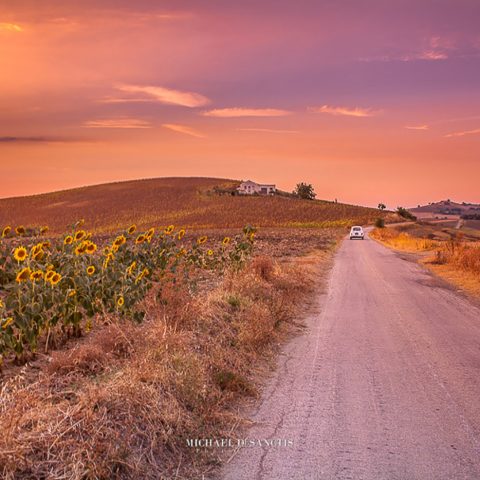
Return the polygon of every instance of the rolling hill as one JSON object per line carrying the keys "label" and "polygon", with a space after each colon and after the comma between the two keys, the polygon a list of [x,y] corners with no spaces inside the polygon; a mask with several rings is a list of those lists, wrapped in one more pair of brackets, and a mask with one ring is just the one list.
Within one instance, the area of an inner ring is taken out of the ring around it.
{"label": "rolling hill", "polygon": [[467,203],[465,202],[460,203],[449,200],[441,200],[443,201],[429,203],[429,204],[410,209],[410,211],[416,215],[425,216],[431,215],[432,216],[454,215],[461,216],[459,215],[480,214],[480,204]]}
{"label": "rolling hill", "polygon": [[179,226],[199,228],[241,227],[247,223],[264,227],[301,227],[346,226],[355,223],[364,224],[370,222],[379,215],[378,210],[369,208],[325,201],[310,201],[282,196],[260,197],[235,196],[215,193],[214,189],[232,189],[239,181],[211,178],[157,178],[96,185],[32,196],[0,199],[0,226],[11,225],[39,226],[48,225],[53,232],[60,232],[81,218],[85,219],[87,227],[98,233],[120,230],[135,222],[139,227],[155,225],[159,226],[173,224]]}

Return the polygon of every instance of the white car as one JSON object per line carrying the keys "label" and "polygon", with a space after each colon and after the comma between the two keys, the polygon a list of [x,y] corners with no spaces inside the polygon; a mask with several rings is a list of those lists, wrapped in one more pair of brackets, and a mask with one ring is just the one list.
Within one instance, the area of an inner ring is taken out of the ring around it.
{"label": "white car", "polygon": [[350,231],[350,240],[355,239],[360,239],[364,240],[364,232],[362,227],[360,226],[353,226]]}

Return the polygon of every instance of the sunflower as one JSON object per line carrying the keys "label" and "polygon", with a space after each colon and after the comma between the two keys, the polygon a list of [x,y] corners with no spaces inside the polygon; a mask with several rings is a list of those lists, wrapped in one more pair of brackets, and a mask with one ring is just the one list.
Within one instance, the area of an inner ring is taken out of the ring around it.
{"label": "sunflower", "polygon": [[92,242],[88,242],[86,245],[85,249],[87,254],[91,254],[95,253],[97,249],[97,245],[96,244]]}
{"label": "sunflower", "polygon": [[134,224],[130,226],[127,231],[128,234],[131,235],[135,232],[137,228],[135,224]]}
{"label": "sunflower", "polygon": [[3,308],[4,307],[4,303],[0,298],[0,308]]}
{"label": "sunflower", "polygon": [[140,234],[142,235],[139,235],[136,239],[135,243],[138,244],[144,243],[146,239],[146,236],[144,234]]}
{"label": "sunflower", "polygon": [[40,234],[44,234],[48,232],[49,231],[49,227],[47,226],[43,226],[40,230]]}
{"label": "sunflower", "polygon": [[35,271],[31,272],[30,276],[30,280],[35,282],[35,281],[43,279],[44,275],[42,271],[40,270]]}
{"label": "sunflower", "polygon": [[16,282],[19,283],[26,282],[30,277],[31,272],[30,268],[26,267],[19,271],[16,277]]}
{"label": "sunflower", "polygon": [[23,262],[27,257],[27,251],[25,247],[21,246],[19,247],[17,247],[14,251],[14,258],[19,262]]}
{"label": "sunflower", "polygon": [[55,272],[51,277],[49,281],[50,281],[51,285],[54,286],[58,284],[62,278],[62,276],[58,273]]}
{"label": "sunflower", "polygon": [[26,232],[25,227],[23,226],[17,226],[15,230],[16,234],[20,236],[20,235],[24,235]]}
{"label": "sunflower", "polygon": [[231,241],[230,237],[226,237],[222,240],[222,244],[225,246],[229,245],[230,241]]}
{"label": "sunflower", "polygon": [[134,261],[133,262],[127,269],[127,273],[128,275],[132,275],[135,269],[136,269],[137,263],[138,262]]}
{"label": "sunflower", "polygon": [[146,268],[144,268],[140,274],[137,277],[135,281],[135,283],[137,283],[142,280],[145,276],[149,274],[149,270]]}
{"label": "sunflower", "polygon": [[181,248],[177,254],[177,257],[179,257],[183,256],[187,254],[187,250],[184,248],[182,248],[182,250]]}
{"label": "sunflower", "polygon": [[86,271],[89,276],[93,275],[95,272],[95,266],[92,265],[87,267]]}
{"label": "sunflower", "polygon": [[207,240],[207,236],[203,236],[199,238],[198,238],[197,242],[198,244],[202,244],[206,242]]}
{"label": "sunflower", "polygon": [[251,232],[249,236],[249,240],[252,241],[254,240],[255,236],[255,232]]}
{"label": "sunflower", "polygon": [[117,253],[119,249],[119,246],[117,245],[112,245],[111,250],[113,253]]}
{"label": "sunflower", "polygon": [[64,245],[69,245],[73,243],[73,237],[71,235],[67,235],[64,239]]}
{"label": "sunflower", "polygon": [[33,259],[36,261],[41,261],[43,258],[45,254],[46,253],[42,250],[39,250],[33,255]]}
{"label": "sunflower", "polygon": [[209,256],[212,256],[214,254],[213,250],[209,249],[207,252],[208,257]]}
{"label": "sunflower", "polygon": [[126,243],[126,237],[123,235],[119,235],[115,240],[113,244],[114,245],[118,246],[118,247]]}
{"label": "sunflower", "polygon": [[7,317],[9,318],[4,319],[2,325],[2,329],[4,330],[8,328],[13,322],[14,321],[12,317]]}
{"label": "sunflower", "polygon": [[84,230],[80,230],[76,232],[74,238],[76,242],[80,241],[81,240],[86,236],[86,232]]}
{"label": "sunflower", "polygon": [[8,236],[11,231],[11,227],[9,226],[7,226],[3,229],[2,234],[2,238],[6,237],[7,236]]}
{"label": "sunflower", "polygon": [[46,248],[47,249],[51,247],[51,243],[50,241],[46,241],[42,243],[42,248]]}
{"label": "sunflower", "polygon": [[108,266],[109,262],[115,258],[113,254],[114,253],[109,253],[106,257],[103,263],[103,267],[105,270]]}
{"label": "sunflower", "polygon": [[125,303],[124,298],[122,295],[120,295],[117,300],[117,306],[122,307],[123,307],[124,303]]}
{"label": "sunflower", "polygon": [[165,233],[168,235],[172,234],[175,228],[174,225],[171,225],[165,228]]}
{"label": "sunflower", "polygon": [[155,228],[151,227],[153,228],[151,228],[146,232],[146,236],[148,237],[152,237],[153,236],[155,232]]}
{"label": "sunflower", "polygon": [[54,270],[54,266],[53,264],[49,264],[46,268],[47,273],[48,272]]}
{"label": "sunflower", "polygon": [[87,246],[88,245],[83,242],[79,244],[78,244],[75,249],[74,251],[77,256],[84,254],[86,250]]}
{"label": "sunflower", "polygon": [[55,271],[53,270],[48,270],[46,274],[45,275],[45,281],[50,281],[53,276],[54,274],[55,276]]}
{"label": "sunflower", "polygon": [[74,297],[77,293],[75,289],[73,289],[68,293],[68,297]]}
{"label": "sunflower", "polygon": [[110,253],[110,249],[107,245],[107,247],[104,247],[103,252],[103,253],[105,256],[109,254]]}
{"label": "sunflower", "polygon": [[185,229],[181,229],[178,233],[177,237],[179,241],[180,240],[181,240],[184,236],[186,232]]}

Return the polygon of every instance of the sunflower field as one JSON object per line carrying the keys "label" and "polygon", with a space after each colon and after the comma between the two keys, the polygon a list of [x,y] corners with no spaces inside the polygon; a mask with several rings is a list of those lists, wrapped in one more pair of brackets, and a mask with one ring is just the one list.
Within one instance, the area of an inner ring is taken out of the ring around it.
{"label": "sunflower field", "polygon": [[180,272],[188,279],[194,269],[213,270],[220,273],[228,269],[240,269],[252,253],[256,229],[246,225],[242,234],[232,238],[226,237],[215,247],[203,236],[185,241],[185,229],[177,229],[172,225],[157,231],[153,228],[139,233],[134,225],[110,239],[100,242],[95,240],[90,232],[83,229],[83,220],[73,225],[69,232],[55,238],[48,238],[48,227],[28,229],[20,225],[14,229],[7,225],[2,231],[0,242],[0,363],[6,355],[13,354],[18,361],[28,353],[35,353],[41,342],[46,351],[60,337],[78,336],[89,331],[96,316],[112,314],[139,322],[145,317],[140,304],[153,285],[161,285]]}

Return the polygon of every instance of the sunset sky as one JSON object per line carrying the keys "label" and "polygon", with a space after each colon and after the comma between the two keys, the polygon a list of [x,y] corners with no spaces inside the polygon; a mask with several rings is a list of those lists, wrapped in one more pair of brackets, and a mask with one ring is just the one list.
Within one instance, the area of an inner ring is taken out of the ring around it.
{"label": "sunset sky", "polygon": [[313,182],[319,198],[376,206],[380,200],[392,208],[448,198],[480,203],[480,0],[255,0],[96,1],[0,0],[0,161],[2,185],[0,197],[23,195],[124,179],[169,176],[208,176],[254,180],[276,184],[287,191],[300,181]]}

